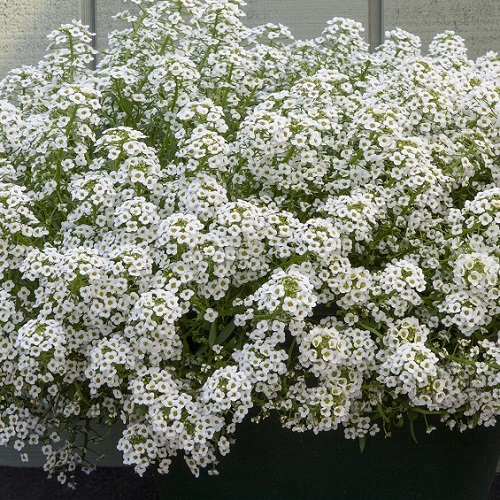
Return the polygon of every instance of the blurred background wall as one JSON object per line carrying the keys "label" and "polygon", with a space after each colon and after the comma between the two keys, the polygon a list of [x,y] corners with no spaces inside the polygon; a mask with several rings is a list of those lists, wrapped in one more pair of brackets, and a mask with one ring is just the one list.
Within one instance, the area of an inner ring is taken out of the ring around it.
{"label": "blurred background wall", "polygon": [[[111,18],[113,14],[131,5],[120,0],[27,0],[0,0],[0,77],[4,76],[9,70],[24,64],[34,64],[43,57],[47,44],[46,35],[61,24],[81,17],[82,5],[94,3],[95,7],[97,42],[98,50],[106,47],[107,33],[121,24]],[[490,50],[500,52],[500,0],[383,0],[383,22],[382,31],[399,27],[421,36],[425,48],[436,33],[451,29],[466,39],[470,56],[474,58]],[[312,38],[320,34],[327,20],[337,16],[352,18],[363,23],[368,29],[369,3],[375,0],[247,0],[247,25],[256,25],[268,22],[280,22],[288,26],[297,38]]]}

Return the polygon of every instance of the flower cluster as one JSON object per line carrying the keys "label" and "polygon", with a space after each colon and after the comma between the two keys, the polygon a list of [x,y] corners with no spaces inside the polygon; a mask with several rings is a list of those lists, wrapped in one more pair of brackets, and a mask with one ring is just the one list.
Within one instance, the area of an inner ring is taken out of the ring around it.
{"label": "flower cluster", "polygon": [[194,474],[207,467],[215,474],[218,456],[227,454],[243,420],[278,412],[284,427],[315,432],[343,428],[347,438],[363,437],[432,413],[449,426],[493,425],[500,412],[500,97],[498,56],[490,52],[476,61],[468,60],[463,40],[450,31],[436,37],[424,56],[417,37],[398,29],[390,32],[375,53],[369,53],[359,23],[335,17],[316,40],[299,41],[281,24],[245,28],[241,0],[133,0],[134,8],[119,15],[130,27],[113,33],[95,72],[88,69],[91,36],[80,23],[65,25],[51,34],[50,54],[37,66],[13,70],[0,83],[0,444],[11,444],[28,460],[30,446],[40,444],[47,458],[46,470],[65,482],[77,467],[91,468],[89,424],[125,426],[117,447],[141,475],[150,465],[166,474],[173,457],[181,454]]}

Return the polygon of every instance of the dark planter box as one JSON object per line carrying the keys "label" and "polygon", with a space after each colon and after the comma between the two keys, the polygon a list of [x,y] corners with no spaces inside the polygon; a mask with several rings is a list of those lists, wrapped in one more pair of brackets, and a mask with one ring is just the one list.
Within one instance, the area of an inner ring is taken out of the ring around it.
{"label": "dark planter box", "polygon": [[193,477],[181,458],[174,462],[168,475],[157,477],[161,497],[167,499],[319,499],[377,499],[476,500],[487,499],[500,453],[500,425],[493,428],[480,427],[462,433],[441,428],[430,434],[416,427],[418,444],[412,439],[408,428],[394,429],[392,438],[386,438],[381,434],[367,440],[362,454],[358,442],[344,439],[342,432],[326,432],[315,435],[311,432],[297,433],[282,429],[276,419],[271,418],[259,424],[243,423],[237,431],[237,440],[228,456],[221,458],[220,476],[208,476],[204,470],[198,479]]}

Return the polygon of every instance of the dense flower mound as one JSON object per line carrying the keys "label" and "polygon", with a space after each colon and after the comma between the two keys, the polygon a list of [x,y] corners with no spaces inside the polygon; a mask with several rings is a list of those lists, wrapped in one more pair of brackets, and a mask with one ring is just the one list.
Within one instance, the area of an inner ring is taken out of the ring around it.
{"label": "dense flower mound", "polygon": [[347,438],[362,437],[436,413],[449,426],[493,425],[500,410],[500,61],[494,52],[471,62],[461,39],[450,31],[436,37],[424,56],[418,38],[399,29],[388,33],[385,42],[371,55],[356,22],[335,17],[316,40],[296,41],[285,26],[269,24],[252,29],[244,27],[241,0],[132,0],[131,10],[118,15],[131,27],[111,34],[110,47],[93,72],[87,67],[94,54],[89,33],[77,21],[50,34],[50,52],[38,66],[12,70],[0,85],[0,443],[13,445],[27,461],[30,445],[43,444],[47,470],[64,482],[68,471],[92,466],[92,426],[122,421],[125,428],[117,447],[141,475],[150,464],[167,473],[173,455],[182,454],[195,475],[228,452],[239,424],[251,412],[259,418],[278,411],[285,428],[318,431],[343,428]]}

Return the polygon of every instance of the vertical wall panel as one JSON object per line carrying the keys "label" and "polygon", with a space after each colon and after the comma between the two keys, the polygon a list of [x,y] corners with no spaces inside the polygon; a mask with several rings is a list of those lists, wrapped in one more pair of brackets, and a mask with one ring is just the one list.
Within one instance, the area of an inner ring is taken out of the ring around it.
{"label": "vertical wall panel", "polygon": [[[426,47],[434,35],[447,29],[452,29],[465,38],[471,56],[475,57],[489,50],[500,51],[500,0],[384,0],[384,26],[386,30],[399,27],[420,35]],[[47,44],[46,35],[60,24],[79,17],[80,0],[0,0],[0,78],[10,69],[23,64],[34,64],[43,56]],[[282,23],[290,27],[296,37],[304,39],[315,37],[319,35],[328,19],[337,16],[347,17],[360,21],[367,27],[368,21],[368,0],[248,0],[245,9],[247,14],[246,23],[251,26],[267,22]],[[128,3],[124,5],[122,0],[96,0],[97,42],[99,50],[107,46],[107,32],[124,25],[112,19],[112,14],[133,4]]]}
{"label": "vertical wall panel", "polygon": [[289,27],[296,38],[307,39],[318,37],[326,24],[326,21],[335,17],[346,17],[362,22],[365,28],[368,20],[368,0],[266,0],[247,0],[247,25],[253,26],[270,22],[283,24]]}
{"label": "vertical wall panel", "polygon": [[23,64],[36,64],[43,56],[48,43],[46,35],[62,24],[79,17],[79,0],[0,0],[0,77],[4,76],[7,71]]}
{"label": "vertical wall panel", "polygon": [[[254,26],[270,22],[283,24],[289,27],[296,38],[306,39],[318,36],[326,25],[326,21],[334,17],[346,17],[362,22],[366,28],[368,20],[368,0],[247,0],[247,4],[244,8],[246,15],[244,22],[249,26]],[[112,15],[119,11],[124,9],[122,0],[96,0],[97,8],[97,19],[98,47],[103,48],[106,44],[106,33],[124,24],[112,19]],[[128,3],[124,5],[128,8],[132,5]]]}
{"label": "vertical wall panel", "polygon": [[126,10],[133,10],[134,6],[130,1],[124,4],[123,0],[96,0],[96,22],[98,38],[97,39],[97,47],[99,51],[104,50],[107,46],[107,36],[112,30],[125,28],[126,24],[124,22],[113,19],[113,16],[117,13]]}
{"label": "vertical wall panel", "polygon": [[500,52],[500,0],[384,0],[384,24],[386,30],[399,27],[421,36],[425,50],[435,34],[451,29],[464,38],[469,49],[469,56],[474,58],[490,50]]}

